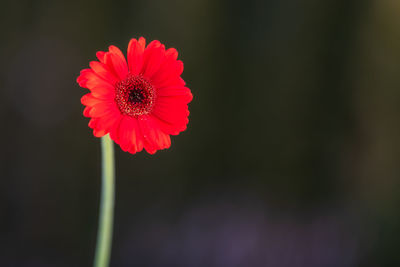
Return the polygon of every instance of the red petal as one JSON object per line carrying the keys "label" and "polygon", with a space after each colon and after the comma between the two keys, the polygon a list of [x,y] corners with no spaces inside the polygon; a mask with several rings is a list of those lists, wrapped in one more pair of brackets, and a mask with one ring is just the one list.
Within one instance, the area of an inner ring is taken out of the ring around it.
{"label": "red petal", "polygon": [[172,60],[177,60],[178,56],[178,53],[176,49],[174,48],[170,48],[166,50],[166,57],[169,58],[174,59]]}
{"label": "red petal", "polygon": [[103,129],[93,129],[93,132],[94,136],[99,137],[103,137],[107,132]]}
{"label": "red petal", "polygon": [[103,129],[99,129],[97,128],[99,120],[97,119],[91,119],[88,125],[89,125],[89,127],[93,129],[93,132],[94,136],[99,137],[101,137],[105,135],[106,133],[107,132]]}
{"label": "red petal", "polygon": [[129,150],[129,152],[133,154],[137,152],[139,152],[143,150],[144,146],[144,142],[137,120],[136,120],[134,124],[135,130],[134,128],[133,143],[134,144]]}
{"label": "red petal", "polygon": [[96,54],[96,56],[102,64],[103,63],[105,62],[105,53],[107,52],[102,51],[98,51]]}
{"label": "red petal", "polygon": [[114,103],[104,102],[100,102],[102,103],[95,104],[92,108],[89,113],[91,117],[97,117],[97,118],[105,116],[111,114],[117,114],[117,108]]}
{"label": "red petal", "polygon": [[136,39],[131,39],[128,46],[127,56],[129,67],[129,72],[133,75],[138,75],[140,72],[142,68],[143,62],[143,55],[145,47],[145,39],[141,36],[138,42]]}
{"label": "red petal", "polygon": [[[118,76],[121,79],[125,79],[125,78],[128,73],[128,69],[127,64],[125,58],[120,49],[114,46],[110,46],[108,55],[110,55],[111,62],[115,72]],[[107,54],[106,56],[106,63],[107,61]]]}
{"label": "red petal", "polygon": [[78,84],[82,87],[86,88],[86,83],[88,79],[86,76],[88,72],[92,72],[92,70],[90,69],[84,69],[80,71],[80,75],[78,76],[76,81],[77,81]]}
{"label": "red petal", "polygon": [[115,124],[120,120],[122,115],[117,113],[109,113],[109,114],[102,117],[98,119],[97,127],[95,128],[105,130],[107,133],[111,131],[114,127]]}
{"label": "red petal", "polygon": [[165,58],[165,47],[158,41],[152,41],[145,50],[144,53],[144,59],[142,73],[144,77],[151,78],[157,72]]}
{"label": "red petal", "polygon": [[93,129],[96,127],[96,126],[98,122],[98,119],[97,118],[93,118],[89,121],[88,126]]}
{"label": "red petal", "polygon": [[165,59],[164,61],[157,72],[154,76],[153,78],[153,82],[156,86],[157,87],[161,87],[166,86],[170,84],[173,85],[168,81],[174,81],[175,80],[182,74],[183,70],[183,65],[182,61],[177,61],[178,52],[173,48],[171,48],[166,51],[165,55]]}
{"label": "red petal", "polygon": [[103,79],[99,76],[91,69],[85,69],[81,71],[80,75],[77,79],[77,81],[81,87],[88,88],[90,89],[94,87],[98,87],[109,86],[113,87],[113,86],[110,82]]}
{"label": "red petal", "polygon": [[119,136],[117,135],[120,133],[118,133],[121,121],[125,117],[122,115],[118,117],[113,126],[111,130],[110,131],[110,135],[111,139],[115,141],[118,144],[120,144]]}
{"label": "red petal", "polygon": [[128,151],[133,154],[142,150],[143,148],[143,139],[141,138],[139,130],[137,124],[137,119],[133,118],[129,116],[124,116],[121,121],[121,123],[119,129],[119,139],[122,150],[127,151]]}
{"label": "red petal", "polygon": [[181,132],[185,130],[186,130],[186,124],[182,124],[178,126],[177,124],[169,123],[162,120],[157,117],[156,117],[153,113],[152,118],[157,124],[161,130],[167,134],[173,135],[177,135]]}
{"label": "red petal", "polygon": [[103,100],[98,99],[94,97],[93,96],[91,93],[89,93],[81,97],[81,103],[86,106],[90,106],[90,107],[100,103],[103,103]]}
{"label": "red petal", "polygon": [[143,134],[144,141],[144,147],[148,153],[153,154],[158,150],[163,149],[169,148],[171,144],[170,136],[162,131],[157,123],[153,119],[151,116],[144,116],[138,120],[139,126]]}
{"label": "red petal", "polygon": [[93,96],[99,99],[111,101],[115,98],[115,89],[113,86],[106,84],[102,84],[100,85],[96,85],[91,88],[90,89],[91,92]]}
{"label": "red petal", "polygon": [[158,72],[155,76],[153,80],[154,84],[159,88],[168,86],[173,85],[174,85],[182,73],[184,68],[183,63],[183,62],[180,60],[165,64]]}
{"label": "red petal", "polygon": [[91,89],[92,95],[97,98],[104,100],[108,100],[110,101],[114,99],[115,99],[115,90],[107,87],[96,87]]}
{"label": "red petal", "polygon": [[188,118],[187,118],[189,114],[188,108],[186,104],[175,104],[158,102],[155,106],[153,110],[152,114],[158,118],[166,122],[171,124],[176,125],[177,128],[182,129],[188,122]]}
{"label": "red petal", "polygon": [[[162,102],[164,102],[164,97],[176,97],[181,101],[186,104],[192,101],[193,97],[193,96],[189,88],[181,86],[176,86],[178,87],[166,87],[162,88],[157,91],[157,96],[162,99],[163,99]],[[165,101],[168,101],[169,98],[165,98]]]}
{"label": "red petal", "polygon": [[84,112],[83,110],[83,115],[86,117],[90,117],[89,113],[91,109],[91,107],[85,107]]}
{"label": "red petal", "polygon": [[100,77],[107,81],[111,84],[115,84],[118,80],[118,79],[109,69],[105,64],[95,61],[91,61],[90,64],[90,66],[95,73]]}

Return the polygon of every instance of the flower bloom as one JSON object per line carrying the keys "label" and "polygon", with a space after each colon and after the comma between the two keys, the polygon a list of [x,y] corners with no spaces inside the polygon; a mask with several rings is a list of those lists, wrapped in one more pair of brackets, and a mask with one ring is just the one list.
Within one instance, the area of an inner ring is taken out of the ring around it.
{"label": "flower bloom", "polygon": [[139,40],[133,39],[129,42],[127,53],[127,61],[119,48],[110,45],[108,52],[99,51],[96,55],[99,61],[90,62],[90,68],[81,71],[77,81],[81,87],[88,88],[91,92],[85,95],[81,99],[82,104],[86,106],[83,112],[83,116],[90,117],[89,127],[93,129],[93,133],[97,138],[109,133],[112,140],[119,144],[122,150],[127,151],[133,154],[140,151],[144,148],[148,153],[153,154],[158,150],[169,148],[171,144],[170,135],[176,135],[185,130],[187,126],[189,113],[187,104],[193,99],[190,89],[185,86],[185,82],[180,76],[183,71],[183,62],[177,59],[178,54],[175,48],[165,49],[164,45],[155,39],[146,46],[146,40],[142,36]]}

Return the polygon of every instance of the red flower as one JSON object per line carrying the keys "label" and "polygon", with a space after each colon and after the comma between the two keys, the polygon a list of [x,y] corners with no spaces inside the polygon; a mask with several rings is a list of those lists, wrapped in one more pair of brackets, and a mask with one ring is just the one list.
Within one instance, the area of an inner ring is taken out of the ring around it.
{"label": "red flower", "polygon": [[168,148],[171,144],[170,135],[176,135],[185,130],[187,125],[189,112],[187,104],[193,99],[190,89],[185,87],[185,83],[180,76],[183,71],[183,62],[177,59],[178,54],[175,48],[165,50],[165,46],[155,39],[145,48],[145,40],[142,36],[139,40],[131,39],[127,53],[127,61],[119,48],[110,45],[108,52],[99,51],[96,55],[99,61],[90,61],[90,68],[81,71],[77,81],[81,87],[88,88],[91,92],[85,95],[81,99],[82,104],[86,106],[83,112],[84,116],[91,117],[89,125],[96,137],[100,137],[108,133],[115,142],[120,145],[122,150],[127,151],[133,154],[140,151],[144,148],[148,153],[153,154],[158,150]]}

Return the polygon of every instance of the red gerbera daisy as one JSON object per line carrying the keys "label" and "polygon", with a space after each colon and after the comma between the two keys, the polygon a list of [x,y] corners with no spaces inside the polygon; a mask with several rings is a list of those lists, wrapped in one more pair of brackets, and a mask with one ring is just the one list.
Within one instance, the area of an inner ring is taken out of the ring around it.
{"label": "red gerbera daisy", "polygon": [[140,151],[144,148],[148,153],[153,154],[158,150],[170,147],[171,142],[170,135],[175,135],[186,129],[189,113],[187,104],[192,100],[191,90],[184,85],[186,84],[180,76],[183,71],[183,62],[177,59],[178,53],[173,47],[165,50],[165,46],[155,39],[146,47],[145,40],[142,36],[139,40],[131,39],[128,48],[126,60],[121,50],[114,46],[110,46],[108,52],[99,51],[96,55],[99,61],[90,61],[90,68],[81,71],[77,81],[81,87],[88,88],[91,92],[85,95],[81,99],[82,104],[86,106],[83,112],[84,116],[91,117],[89,125],[96,137],[100,137],[108,133],[115,142],[120,145],[122,150],[127,151],[133,154]]}

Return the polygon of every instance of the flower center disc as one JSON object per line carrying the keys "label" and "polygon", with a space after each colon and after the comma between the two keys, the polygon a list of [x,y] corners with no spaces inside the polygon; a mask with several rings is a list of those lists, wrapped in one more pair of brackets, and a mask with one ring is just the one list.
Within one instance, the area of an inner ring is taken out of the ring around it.
{"label": "flower center disc", "polygon": [[155,102],[155,92],[154,88],[149,81],[142,76],[134,76],[129,74],[126,79],[121,81],[117,82],[115,86],[116,94],[115,100],[122,114],[136,117],[139,116],[149,114],[152,110],[153,106]]}

